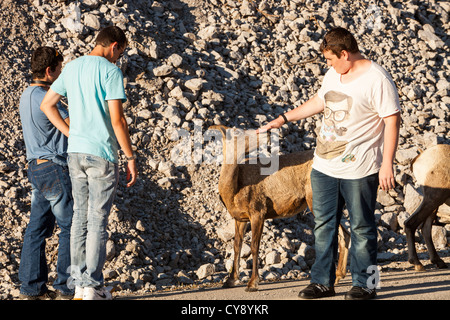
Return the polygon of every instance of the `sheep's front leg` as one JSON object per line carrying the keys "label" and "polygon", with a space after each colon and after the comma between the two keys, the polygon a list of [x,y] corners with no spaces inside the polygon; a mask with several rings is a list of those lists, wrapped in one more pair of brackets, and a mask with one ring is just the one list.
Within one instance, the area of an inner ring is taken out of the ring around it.
{"label": "sheep's front leg", "polygon": [[227,288],[235,287],[239,280],[239,273],[240,253],[241,251],[243,238],[247,222],[235,220],[235,226],[234,249],[234,260],[232,269],[229,277],[222,287]]}
{"label": "sheep's front leg", "polygon": [[253,260],[252,275],[250,280],[246,289],[247,292],[254,292],[258,290],[258,286],[260,278],[259,279],[258,264],[258,259],[260,243],[262,233],[263,229],[264,221],[263,215],[258,214],[251,217],[251,227],[252,233],[251,252]]}

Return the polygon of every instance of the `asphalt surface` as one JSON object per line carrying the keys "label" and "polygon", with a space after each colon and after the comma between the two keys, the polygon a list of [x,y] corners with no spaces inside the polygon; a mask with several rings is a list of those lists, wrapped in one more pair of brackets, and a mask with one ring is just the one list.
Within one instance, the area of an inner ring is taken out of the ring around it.
{"label": "asphalt surface", "polygon": [[[448,307],[446,300],[450,300],[450,268],[444,269],[437,269],[430,264],[425,265],[427,271],[417,272],[407,263],[402,263],[394,263],[384,267],[379,275],[379,288],[375,299],[368,301],[351,301],[345,300],[345,293],[351,289],[351,277],[349,273],[335,288],[336,296],[314,300],[306,300],[298,298],[298,293],[310,283],[309,279],[271,282],[262,282],[259,286],[259,291],[250,293],[245,291],[246,285],[242,284],[234,288],[223,288],[218,284],[200,288],[169,291],[159,291],[146,295],[116,296],[113,301],[117,301],[119,308],[121,303],[127,303],[136,312],[143,314],[149,310],[167,318],[180,319],[247,319],[251,318],[266,319],[301,318],[306,317],[336,318],[336,316],[357,318],[369,316],[374,317],[413,317],[422,316],[423,311],[427,310],[438,315],[445,311]],[[444,261],[450,266],[450,257],[445,257]],[[123,308],[128,315],[130,308]],[[117,307],[113,315],[117,317]]]}
{"label": "asphalt surface", "polygon": [[[416,272],[412,270],[385,272],[380,273],[379,289],[377,289],[377,295],[376,300],[450,300],[450,269],[432,269],[424,272]],[[309,284],[309,280],[296,280],[260,283],[258,292],[245,292],[245,285],[224,289],[219,286],[215,287],[214,286],[198,289],[160,292],[148,295],[136,296],[118,297],[115,299],[149,300],[303,300],[298,298],[298,293]],[[319,300],[345,300],[345,294],[351,287],[351,277],[349,274],[335,288],[336,296],[329,298],[323,298]]]}

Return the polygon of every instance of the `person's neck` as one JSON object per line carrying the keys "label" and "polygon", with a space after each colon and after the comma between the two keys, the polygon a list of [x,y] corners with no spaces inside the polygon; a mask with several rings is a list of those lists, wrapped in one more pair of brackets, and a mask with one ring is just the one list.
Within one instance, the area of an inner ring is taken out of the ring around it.
{"label": "person's neck", "polygon": [[370,61],[363,57],[361,53],[357,52],[359,53],[352,54],[350,57],[349,61],[351,62],[351,66],[346,74],[358,73],[361,69],[365,69],[366,65],[367,67],[367,62],[371,62]]}
{"label": "person's neck", "polygon": [[44,77],[46,78],[37,78],[32,80],[31,85],[32,86],[39,86],[47,90],[49,89],[52,83],[48,78],[49,77]]}
{"label": "person's neck", "polygon": [[89,55],[92,56],[97,56],[102,57],[106,59],[111,62],[110,56],[108,53],[108,52],[107,48],[103,47],[99,45],[98,45],[94,47],[94,48]]}

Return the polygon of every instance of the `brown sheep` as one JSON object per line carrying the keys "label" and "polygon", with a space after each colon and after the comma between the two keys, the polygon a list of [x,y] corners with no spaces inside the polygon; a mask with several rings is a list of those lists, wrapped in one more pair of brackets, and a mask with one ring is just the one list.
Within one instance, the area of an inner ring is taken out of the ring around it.
{"label": "brown sheep", "polygon": [[432,224],[436,216],[438,207],[444,203],[450,204],[450,145],[445,145],[441,144],[432,147],[426,150],[414,159],[411,165],[413,174],[421,188],[423,193],[423,200],[419,206],[405,222],[405,229],[408,246],[408,259],[410,263],[414,265],[416,271],[424,271],[425,269],[419,260],[416,252],[414,235],[417,228],[422,224],[422,233],[425,239],[431,262],[435,264],[439,268],[447,268],[445,262],[438,256],[433,243],[431,235]]}
{"label": "brown sheep", "polygon": [[[251,223],[252,240],[251,245],[251,252],[253,259],[252,276],[245,291],[257,291],[259,282],[258,265],[258,256],[261,236],[265,219],[280,218],[285,218],[293,216],[304,210],[308,207],[312,209],[312,192],[310,178],[313,155],[313,150],[278,156],[279,166],[278,170],[269,175],[262,175],[261,170],[264,166],[260,162],[254,163],[244,160],[245,155],[258,147],[260,137],[253,139],[248,138],[253,134],[239,129],[230,129],[224,126],[213,126],[209,129],[218,130],[222,133],[223,145],[223,160],[219,181],[219,194],[228,211],[235,220],[234,259],[231,273],[223,287],[234,287],[239,280],[239,265],[240,253],[247,222]],[[336,274],[337,280],[345,278],[349,240],[349,234],[341,227],[339,232],[340,236],[339,247],[340,252],[339,263]],[[245,137],[245,150],[238,151],[238,140]],[[233,159],[227,158],[230,154],[226,146],[234,146]]]}

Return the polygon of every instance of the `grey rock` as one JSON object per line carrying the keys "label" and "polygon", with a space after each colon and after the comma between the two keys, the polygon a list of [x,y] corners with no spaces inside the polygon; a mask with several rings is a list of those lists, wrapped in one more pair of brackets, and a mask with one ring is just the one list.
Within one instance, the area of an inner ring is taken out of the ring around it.
{"label": "grey rock", "polygon": [[182,120],[181,119],[180,114],[177,108],[173,106],[167,106],[164,111],[164,117],[172,123],[179,125],[180,124]]}
{"label": "grey rock", "polygon": [[410,164],[413,159],[418,156],[418,148],[416,147],[411,147],[413,148],[405,149],[401,149],[397,150],[396,155],[396,160],[397,160],[399,164],[405,165]]}
{"label": "grey rock", "polygon": [[153,70],[153,74],[158,77],[161,77],[166,76],[172,73],[173,69],[173,66],[166,65],[162,65],[162,66],[154,68]]}
{"label": "grey rock", "polygon": [[281,260],[281,256],[279,252],[277,251],[271,251],[266,255],[265,260],[266,265],[273,265],[279,263]]}
{"label": "grey rock", "polygon": [[203,86],[203,82],[205,82],[201,79],[196,78],[192,79],[191,79],[185,82],[185,86],[191,90],[193,91],[197,91],[201,90]]}
{"label": "grey rock", "polygon": [[196,272],[197,277],[201,280],[206,278],[214,274],[215,272],[215,265],[210,263],[202,265],[201,265]]}
{"label": "grey rock", "polygon": [[390,206],[394,204],[395,204],[395,199],[392,198],[389,193],[388,193],[381,189],[378,190],[377,198],[377,202],[386,207],[386,206]]}
{"label": "grey rock", "polygon": [[436,226],[435,224],[432,228],[432,239],[436,249],[442,249],[446,247],[448,242],[447,239],[447,232],[445,228],[441,226]]}
{"label": "grey rock", "polygon": [[96,15],[92,14],[86,14],[84,17],[84,22],[85,26],[89,27],[95,30],[99,30],[101,26],[101,24],[99,19]]}
{"label": "grey rock", "polygon": [[410,214],[414,213],[416,209],[418,209],[421,204],[423,199],[423,195],[420,189],[418,188],[414,188],[413,184],[409,184],[406,186],[405,197],[404,206],[406,211]]}
{"label": "grey rock", "polygon": [[396,231],[398,226],[398,224],[397,215],[393,212],[386,212],[388,213],[384,213],[381,217],[381,220],[385,226],[389,227],[390,230]]}

